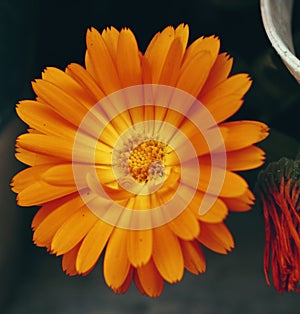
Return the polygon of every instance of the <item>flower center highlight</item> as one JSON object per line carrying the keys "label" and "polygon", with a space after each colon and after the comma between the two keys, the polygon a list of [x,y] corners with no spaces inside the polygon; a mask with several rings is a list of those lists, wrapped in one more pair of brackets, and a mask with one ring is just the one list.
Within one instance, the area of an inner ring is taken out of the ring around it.
{"label": "flower center highlight", "polygon": [[130,153],[128,160],[128,165],[129,171],[133,179],[140,183],[146,183],[153,179],[153,180],[164,177],[165,175],[164,159],[166,152],[166,144],[156,140],[148,140],[141,143],[134,148]]}

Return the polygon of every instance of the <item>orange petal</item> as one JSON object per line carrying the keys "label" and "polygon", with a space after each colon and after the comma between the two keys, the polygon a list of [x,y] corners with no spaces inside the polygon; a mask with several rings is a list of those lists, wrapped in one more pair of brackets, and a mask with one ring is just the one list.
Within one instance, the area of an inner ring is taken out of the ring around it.
{"label": "orange petal", "polygon": [[227,228],[224,223],[207,223],[201,222],[200,226],[201,230],[200,234],[197,238],[201,243],[213,251],[222,254],[226,254],[234,248],[234,243],[233,238],[230,232]]}
{"label": "orange petal", "polygon": [[178,81],[176,87],[183,90],[188,93],[195,97],[199,94],[208,76],[210,70],[213,63],[213,58],[212,54],[208,51],[201,51],[192,58],[187,60],[182,66],[180,72]]}
{"label": "orange petal", "polygon": [[[211,179],[212,181],[214,185],[210,187],[209,193],[219,196],[228,197],[240,196],[245,192],[248,186],[247,182],[241,177],[233,172],[218,168],[214,167],[214,172],[212,172],[212,167],[201,164],[200,167],[200,177],[198,185],[198,189],[204,192],[207,192],[207,189]],[[183,183],[189,186],[195,183],[193,179],[194,171],[193,167],[186,165],[184,170],[187,175],[189,174],[191,179],[187,176],[183,182]],[[210,178],[212,174],[214,175],[213,179]]]}
{"label": "orange petal", "polygon": [[18,194],[17,199],[18,205],[23,206],[33,206],[40,205],[53,200],[73,193],[77,191],[77,187],[73,186],[59,187],[47,184],[46,182],[41,181],[37,181],[37,182],[27,187]]}
{"label": "orange petal", "polygon": [[159,84],[173,86],[175,86],[179,75],[179,71],[184,53],[185,49],[185,47],[183,46],[181,38],[175,38],[170,47],[165,60],[162,70],[159,82]]}
{"label": "orange petal", "polygon": [[165,28],[162,32],[157,34],[150,43],[146,50],[145,55],[149,63],[151,69],[152,77],[152,84],[158,84],[165,61],[170,47],[174,39],[174,28],[170,26]]}
{"label": "orange petal", "polygon": [[[106,126],[103,130],[100,136],[101,141],[103,141],[107,145],[113,147],[115,142],[119,139],[120,135],[130,127],[132,126],[132,119],[130,115],[130,110],[121,111],[117,103],[116,97],[120,97],[123,104],[125,97],[123,92],[122,96],[120,92],[116,94],[114,94],[114,100],[110,102],[110,99],[106,100],[105,105],[105,109],[103,114],[109,113],[109,118],[105,119],[101,121],[102,116],[97,117],[99,118],[102,124],[106,124]],[[99,130],[96,124],[96,128],[92,134],[98,134]],[[90,131],[90,127],[89,125],[87,131],[91,132]],[[112,120],[110,117],[115,115],[115,116]]]}
{"label": "orange petal", "polygon": [[74,194],[68,196],[53,200],[53,201],[45,203],[37,212],[33,218],[31,226],[33,230],[36,230],[37,228],[46,217],[55,210],[62,205],[75,197],[76,197],[76,194]]}
{"label": "orange petal", "polygon": [[199,220],[210,223],[218,223],[224,221],[228,214],[228,209],[226,205],[221,199],[217,199],[214,204],[210,209],[208,212],[203,215],[199,216]]}
{"label": "orange petal", "polygon": [[141,66],[140,62],[138,46],[134,34],[128,29],[122,29],[120,33],[118,42],[117,51],[117,67],[119,76],[123,87],[133,86],[134,85],[138,85],[142,83],[141,76]]}
{"label": "orange petal", "polygon": [[220,47],[220,39],[214,36],[209,36],[211,37],[203,37],[199,38],[192,43],[187,49],[184,59],[185,59],[185,62],[189,62],[189,60],[193,59],[195,56],[201,52],[206,51],[210,53],[212,57],[212,63],[214,63],[218,55]]}
{"label": "orange petal", "polygon": [[241,74],[236,74],[221,82],[216,86],[205,93],[201,93],[199,96],[199,100],[203,103],[209,108],[209,103],[214,100],[218,98],[222,98],[226,96],[235,95],[237,99],[242,99],[245,94],[249,89],[251,85],[251,81],[248,74],[240,73]]}
{"label": "orange petal", "polygon": [[136,287],[142,295],[146,295],[146,291],[145,293],[144,289],[141,284],[139,277],[136,270],[135,272],[134,270],[134,282]]}
{"label": "orange petal", "polygon": [[[146,108],[143,106],[138,106],[140,107],[136,107],[129,109],[130,115],[132,120],[134,124],[138,124],[138,123],[146,121],[144,119]],[[124,129],[123,131],[125,131]]]}
{"label": "orange petal", "polygon": [[76,275],[78,274],[75,266],[76,258],[81,245],[81,243],[78,243],[75,247],[63,255],[62,260],[62,268],[64,272],[66,272],[67,275],[72,276]]}
{"label": "orange petal", "polygon": [[210,72],[206,82],[201,92],[204,94],[215,87],[226,79],[229,75],[232,67],[233,61],[233,59],[229,57],[227,53],[222,53],[217,56],[217,57],[215,62]]}
{"label": "orange petal", "polygon": [[[56,165],[52,167],[47,169],[41,176],[43,180],[49,184],[55,185],[58,186],[72,186],[76,185],[73,172],[72,164],[68,164],[64,164]],[[85,180],[85,174],[83,174],[84,178],[81,179]]]}
{"label": "orange petal", "polygon": [[69,75],[75,79],[79,84],[85,88],[86,92],[93,95],[95,100],[95,102],[91,105],[94,105],[100,100],[106,96],[89,72],[80,65],[75,63],[74,63],[67,65],[66,71]]}
{"label": "orange petal", "polygon": [[239,150],[231,151],[227,153],[227,169],[234,171],[237,171],[253,169],[261,166],[264,162],[265,158],[265,154],[263,150],[255,146],[250,146]]}
{"label": "orange petal", "polygon": [[211,113],[217,123],[222,121],[232,116],[241,106],[243,102],[242,100],[244,95],[249,89],[251,85],[251,81],[247,74],[237,74],[230,77],[219,84],[205,93],[201,92],[198,98],[200,102],[204,104]]}
{"label": "orange petal", "polygon": [[73,146],[73,142],[67,139],[61,137],[51,136],[39,134],[24,134],[19,136],[17,140],[17,144],[24,149],[29,150],[33,152],[40,153],[43,155],[47,155],[55,157],[60,157],[61,159],[65,159],[70,161],[72,160]]}
{"label": "orange petal", "polygon": [[248,189],[247,189],[243,195],[237,197],[231,198],[222,198],[222,199],[226,204],[231,211],[241,212],[250,210],[252,206],[254,203],[255,198],[252,192]]}
{"label": "orange petal", "polygon": [[54,210],[39,224],[34,233],[33,236],[34,243],[38,246],[44,246],[49,247],[51,242],[54,235],[57,231],[69,217],[77,211],[83,204],[82,200],[80,196],[74,197],[74,195],[71,197],[73,198],[65,199],[65,203],[58,207]]}
{"label": "orange petal", "polygon": [[122,88],[121,85],[117,72],[117,71],[109,51],[102,37],[96,29],[92,28],[87,31],[86,38],[88,61],[88,63],[86,59],[86,67],[88,71],[94,78],[101,88],[107,95]]}
{"label": "orange petal", "polygon": [[[211,196],[207,194],[206,195],[202,192],[198,190],[196,192],[192,201],[189,205],[189,208],[197,215],[198,219],[205,222],[216,223],[224,221],[224,220],[228,214],[228,209],[226,205],[221,199],[217,198],[215,199],[215,196]],[[211,208],[203,215],[199,215],[199,210],[204,197],[204,194],[206,198],[209,197],[213,197],[214,201],[214,202]]]}
{"label": "orange petal", "polygon": [[140,286],[141,284],[143,290],[148,296],[152,297],[156,297],[160,296],[163,290],[164,285],[164,281],[160,274],[159,273],[152,259],[151,258],[147,264],[137,268],[137,273],[139,278]]}
{"label": "orange petal", "polygon": [[[226,169],[233,171],[238,171],[247,170],[259,167],[263,164],[265,159],[265,155],[264,151],[257,147],[252,145],[242,149],[227,152],[226,157]],[[204,155],[199,157],[198,158],[200,165],[206,165],[211,166],[211,155]],[[220,158],[223,156],[215,154],[216,158]]]}
{"label": "orange petal", "polygon": [[142,80],[143,84],[151,84],[152,82],[152,77],[150,64],[146,57],[144,55],[140,54],[141,65],[142,75]]}
{"label": "orange petal", "polygon": [[[205,38],[202,37],[193,42],[188,48],[185,54],[181,72],[182,73],[183,69],[188,68],[187,76],[186,78],[191,81],[194,78],[199,80],[198,85],[194,81],[194,88],[190,91],[185,88],[182,89],[197,97],[200,91],[201,91],[207,80],[212,67],[218,55],[220,47],[220,40],[216,37],[213,36]],[[192,76],[188,79],[188,72],[191,72]]]}
{"label": "orange petal", "polygon": [[76,268],[78,273],[84,273],[90,270],[95,265],[99,258],[114,228],[113,226],[108,224],[101,220],[98,220],[92,228],[85,237],[83,241],[77,256],[76,263]]}
{"label": "orange petal", "polygon": [[112,288],[113,291],[118,294],[125,294],[129,288],[131,284],[134,272],[134,268],[132,267],[129,268],[128,274],[123,284],[118,288]]}
{"label": "orange petal", "polygon": [[160,227],[153,230],[154,237],[153,248],[153,259],[156,266],[159,272],[164,279],[169,282],[174,283],[180,281],[183,275],[184,267],[183,257],[182,254],[178,238],[168,227]]}
{"label": "orange petal", "polygon": [[[228,197],[241,195],[244,193],[248,186],[247,182],[240,176],[234,173],[229,171],[225,171],[225,176],[224,178],[220,175],[219,179],[223,181],[219,183],[222,187],[220,192],[219,193],[220,196]],[[200,181],[198,187],[201,190],[205,192],[207,189],[210,177],[210,171],[209,167],[206,167],[202,165],[200,169]],[[218,174],[218,172],[216,172],[216,177]],[[223,170],[220,171],[223,172]]]}
{"label": "orange petal", "polygon": [[[116,142],[119,138],[121,133],[120,130],[124,131],[128,127],[126,123],[123,118],[125,116],[129,117],[128,113],[127,111],[127,115],[123,115],[121,114],[122,117],[118,116],[114,119],[110,121],[110,123],[106,125],[106,126],[101,133],[101,134],[98,140],[105,145],[110,148],[114,147]],[[97,132],[93,133],[97,135]]]}
{"label": "orange petal", "polygon": [[112,27],[111,27],[103,30],[102,34],[101,34],[104,41],[108,50],[115,65],[117,64],[117,49],[119,37],[119,32],[116,28]]}
{"label": "orange petal", "polygon": [[223,97],[218,97],[208,101],[210,102],[203,103],[209,111],[214,120],[216,124],[225,120],[230,117],[239,110],[243,103],[243,100],[239,98],[234,94],[230,95],[227,95]]}
{"label": "orange petal", "polygon": [[[22,148],[29,151],[52,157],[60,158],[60,160],[72,161],[74,152],[73,141],[62,137],[39,134],[23,134],[17,138],[17,145]],[[78,143],[76,147],[77,150],[76,159],[77,162],[86,162],[90,157],[89,155],[91,151],[95,153],[95,162],[100,165],[105,163],[111,165],[111,160],[110,149],[105,146],[101,143],[97,142],[95,148],[95,140],[87,136],[84,136],[86,142],[82,143]]]}
{"label": "orange petal", "polygon": [[48,202],[47,204],[41,207],[35,215],[32,221],[32,222],[31,226],[33,230],[37,230],[36,229],[39,225],[53,210],[57,208],[57,206],[55,205],[48,206],[46,205],[51,204],[51,202]]}
{"label": "orange petal", "polygon": [[[46,183],[57,186],[72,186],[76,185],[81,184],[81,186],[87,185],[87,181],[86,176],[87,167],[84,165],[76,164],[76,182],[74,177],[73,166],[72,164],[61,164],[59,165],[49,166],[41,175],[41,179],[45,181]],[[95,170],[98,174],[98,177],[101,184],[114,183],[116,179],[115,179],[113,171],[111,166],[95,166]],[[90,170],[92,171],[93,169],[91,166]]]}
{"label": "orange petal", "polygon": [[128,233],[127,251],[129,260],[131,264],[135,267],[138,267],[143,265],[147,263],[149,260],[152,254],[152,230],[129,230]]}
{"label": "orange petal", "polygon": [[25,189],[29,186],[36,183],[36,182],[41,180],[41,177],[43,173],[49,169],[52,165],[40,165],[38,166],[30,167],[23,170],[18,173],[13,177],[11,185],[12,185],[12,190],[17,193],[18,193]]}
{"label": "orange petal", "polygon": [[[181,132],[181,127],[182,123],[186,121],[186,117],[182,114],[169,108],[168,109],[164,117],[163,116],[163,121],[171,124],[176,127],[173,132],[168,135],[168,138],[172,138],[178,131],[179,128]],[[171,101],[172,103],[172,100]]]}
{"label": "orange petal", "polygon": [[109,184],[115,182],[116,180],[113,170],[114,169],[110,166],[96,166],[96,170],[100,183],[103,185]]}
{"label": "orange petal", "polygon": [[198,222],[195,215],[194,214],[189,208],[186,208],[183,212],[174,219],[169,222],[168,225],[173,232],[180,238],[186,240],[191,240],[195,238],[199,234],[200,230]]}
{"label": "orange petal", "polygon": [[[205,130],[205,134],[201,133],[196,127],[187,120],[183,120],[183,122],[180,126],[180,131],[184,133],[188,137],[189,141],[193,146],[196,155],[201,156],[209,153],[220,146],[220,145],[224,145],[224,139],[228,133],[226,128],[220,128],[218,133],[216,133],[216,129]],[[211,139],[214,138],[214,141],[210,140],[209,147],[206,139]],[[167,160],[169,163],[170,156],[166,156]],[[175,141],[172,142],[176,145],[178,144]],[[176,157],[174,161],[179,161]],[[174,118],[175,123],[178,123]],[[170,162],[169,164],[175,164]],[[171,153],[170,155],[173,157]]]}
{"label": "orange petal", "polygon": [[146,210],[151,209],[150,199],[150,195],[141,195],[143,194],[138,195],[132,194],[129,202],[127,202],[126,206],[128,209],[141,210]]}
{"label": "orange petal", "polygon": [[[166,115],[168,111],[168,109],[164,107],[155,106],[154,109],[154,120],[157,121],[162,121],[164,120]],[[164,98],[166,94],[162,94],[162,95]],[[166,96],[169,97],[169,95]]]}
{"label": "orange petal", "polygon": [[32,85],[34,90],[39,99],[40,99],[51,107],[56,112],[67,121],[76,126],[80,125],[82,119],[87,112],[87,108],[76,99],[72,96],[64,91],[56,85],[50,82],[43,80],[39,79],[32,83]]}
{"label": "orange petal", "polygon": [[219,195],[225,197],[238,196],[243,194],[246,190],[248,186],[247,182],[240,176],[230,171],[226,171],[224,180],[223,185],[221,191]]}
{"label": "orange petal", "polygon": [[187,270],[196,275],[205,272],[206,268],[206,263],[204,254],[202,249],[200,245],[195,241],[185,241],[181,240],[180,242],[183,255],[184,259],[184,265]]}
{"label": "orange petal", "polygon": [[223,123],[220,127],[225,127],[228,131],[228,135],[226,136],[225,141],[226,150],[229,151],[241,149],[261,141],[267,137],[269,133],[269,129],[267,125],[261,122],[255,121],[248,121],[236,121]]}
{"label": "orange petal", "polygon": [[157,39],[160,37],[161,33],[162,32],[157,32],[153,37],[147,47],[147,48],[145,52],[145,56],[148,58],[149,58],[152,52],[153,48],[154,47],[155,47]]}
{"label": "orange petal", "polygon": [[111,236],[107,246],[105,254],[103,267],[104,273],[104,277],[107,285],[113,289],[117,289],[122,286],[126,279],[130,268],[130,263],[127,256],[127,241],[128,231],[123,229],[115,228]]}
{"label": "orange petal", "polygon": [[73,125],[65,120],[48,106],[40,103],[36,101],[25,100],[20,102],[17,106],[16,111],[20,118],[31,127],[45,134],[54,135],[65,137],[74,137],[76,130]]}
{"label": "orange petal", "polygon": [[98,219],[88,208],[87,206],[82,206],[80,210],[76,212],[67,219],[54,235],[51,245],[51,249],[56,255],[60,255],[64,254],[70,250],[81,241],[84,237],[89,231],[94,226]]}
{"label": "orange petal", "polygon": [[87,108],[89,108],[94,105],[97,100],[94,96],[90,93],[80,84],[75,80],[67,73],[59,69],[52,67],[47,67],[42,74],[43,79],[52,83],[60,87],[65,92],[73,97],[77,100]]}
{"label": "orange petal", "polygon": [[189,36],[189,26],[187,24],[181,23],[175,30],[175,39],[179,37],[182,43],[182,47],[183,46],[185,50],[188,42]]}
{"label": "orange petal", "polygon": [[60,162],[60,159],[55,157],[37,154],[35,153],[22,148],[17,145],[15,157],[21,162],[27,165],[32,166],[37,166],[47,164],[55,164]]}

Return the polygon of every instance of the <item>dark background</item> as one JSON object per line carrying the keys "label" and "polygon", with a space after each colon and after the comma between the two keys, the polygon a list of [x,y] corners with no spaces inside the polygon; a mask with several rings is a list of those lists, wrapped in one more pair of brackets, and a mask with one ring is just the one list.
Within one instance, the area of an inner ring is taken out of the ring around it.
{"label": "dark background", "polygon": [[[31,241],[30,222],[37,208],[20,208],[15,205],[15,195],[8,189],[12,176],[23,166],[16,162],[13,155],[15,139],[26,127],[16,118],[14,108],[19,99],[33,99],[30,82],[39,77],[46,66],[53,66],[63,69],[68,63],[75,62],[83,64],[85,49],[85,35],[87,28],[93,26],[100,31],[107,26],[130,27],[135,34],[143,52],[154,34],[168,25],[176,26],[183,22],[190,25],[190,41],[202,36],[216,34],[221,38],[221,51],[226,51],[235,58],[233,72],[248,72],[253,80],[253,87],[247,95],[244,106],[233,119],[254,119],[263,121],[271,127],[271,136],[261,144],[267,154],[267,163],[283,156],[294,157],[299,147],[300,87],[285,68],[268,41],[262,25],[258,1],[248,0],[155,1],[143,2],[85,0],[77,1],[0,0],[0,131],[0,153],[2,162],[0,169],[0,313],[14,314],[33,313],[67,313],[107,314],[124,313],[189,313],[214,314],[249,313],[298,313],[300,308],[300,296],[294,293],[281,296],[271,287],[266,286],[263,273],[263,216],[258,202],[251,212],[230,215],[227,222],[236,240],[236,249],[227,256],[218,255],[207,251],[207,273],[197,277],[187,274],[178,285],[166,285],[162,297],[154,300],[141,296],[133,286],[125,296],[115,296],[103,282],[100,265],[86,278],[78,277],[70,278],[63,274],[60,265],[60,258],[48,255],[45,250],[34,246]],[[293,29],[296,51],[300,52],[300,2],[295,0]],[[257,170],[245,174],[253,190],[258,170]]]}

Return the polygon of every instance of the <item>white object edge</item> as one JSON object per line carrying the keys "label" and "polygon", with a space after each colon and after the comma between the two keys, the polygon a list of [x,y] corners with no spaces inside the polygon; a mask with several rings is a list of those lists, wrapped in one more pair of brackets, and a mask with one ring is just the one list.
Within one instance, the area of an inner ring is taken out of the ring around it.
{"label": "white object edge", "polygon": [[291,26],[292,14],[293,0],[261,0],[260,5],[261,13],[264,27],[268,37],[273,47],[277,52],[286,66],[290,72],[295,78],[300,85],[300,61],[295,55],[294,47],[292,37]]}

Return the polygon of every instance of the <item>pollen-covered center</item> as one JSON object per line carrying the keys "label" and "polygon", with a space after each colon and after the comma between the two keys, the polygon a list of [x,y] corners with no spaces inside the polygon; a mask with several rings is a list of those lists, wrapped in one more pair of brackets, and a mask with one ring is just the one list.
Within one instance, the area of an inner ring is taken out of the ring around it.
{"label": "pollen-covered center", "polygon": [[141,143],[134,148],[130,153],[128,160],[128,165],[129,171],[133,179],[140,183],[146,183],[152,179],[162,178],[165,174],[164,159],[166,152],[166,144],[156,140],[148,140]]}

